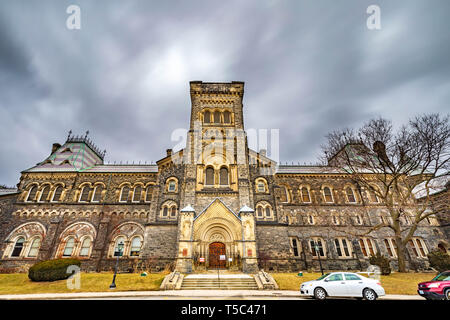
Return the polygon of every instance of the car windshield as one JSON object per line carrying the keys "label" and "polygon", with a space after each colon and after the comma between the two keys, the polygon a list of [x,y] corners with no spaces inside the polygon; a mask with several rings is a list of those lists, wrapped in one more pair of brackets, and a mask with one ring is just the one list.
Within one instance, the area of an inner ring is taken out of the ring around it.
{"label": "car windshield", "polygon": [[434,278],[433,277],[432,281],[450,281],[450,272],[444,272],[438,275]]}
{"label": "car windshield", "polygon": [[331,274],[329,273],[327,273],[323,275],[317,279],[315,280],[321,280],[328,276],[329,275]]}

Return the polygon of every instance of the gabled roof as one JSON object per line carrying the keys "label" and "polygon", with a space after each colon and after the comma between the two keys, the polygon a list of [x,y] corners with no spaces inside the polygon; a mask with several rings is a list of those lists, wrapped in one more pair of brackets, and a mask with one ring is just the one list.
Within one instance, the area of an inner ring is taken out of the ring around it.
{"label": "gabled roof", "polygon": [[194,221],[207,211],[209,207],[211,207],[212,204],[218,201],[219,202],[227,208],[237,219],[241,220],[241,218],[219,198],[217,196],[215,199],[210,202],[211,203],[207,205],[194,219]]}

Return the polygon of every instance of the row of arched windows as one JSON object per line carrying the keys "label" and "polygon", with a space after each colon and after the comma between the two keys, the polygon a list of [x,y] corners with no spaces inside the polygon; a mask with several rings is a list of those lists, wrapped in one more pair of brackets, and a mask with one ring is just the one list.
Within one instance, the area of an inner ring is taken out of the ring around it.
{"label": "row of arched windows", "polygon": [[[95,228],[90,223],[84,222],[78,222],[71,225],[64,230],[59,238],[59,243],[55,255],[56,258],[65,258],[70,257],[89,258],[92,253],[93,246],[96,236]],[[7,238],[9,244],[4,253],[4,258],[37,258],[40,248],[45,237],[46,231],[45,227],[41,224],[36,222],[30,222],[22,225],[15,229]],[[113,257],[118,255],[118,245],[120,242],[123,246],[123,250],[121,256],[135,257],[139,256],[142,248],[144,231],[143,227],[138,224],[131,222],[126,222],[117,227],[113,232],[108,252],[108,257]]]}
{"label": "row of arched windows", "polygon": [[[351,186],[346,186],[343,191],[345,196],[345,202],[347,203],[356,204],[360,202],[360,198],[355,188]],[[320,191],[322,200],[325,203],[335,203],[334,191],[332,187],[328,186],[322,186]],[[313,202],[311,194],[311,190],[309,186],[300,186],[299,191],[299,197],[302,203],[311,203]],[[282,192],[280,200],[287,203],[292,202],[292,196],[291,198],[290,188],[287,186],[282,186]],[[368,191],[369,197],[369,201],[372,203],[380,203],[379,199],[375,192]],[[259,186],[257,188],[257,192],[260,192]],[[261,189],[262,191],[262,185],[260,181]]]}
{"label": "row of arched windows", "polygon": [[41,202],[57,202],[61,201],[64,189],[62,185],[51,186],[50,184],[46,184],[40,187],[34,183],[33,185],[29,187],[25,197],[24,201],[30,202],[34,201]]}
{"label": "row of arched windows", "polygon": [[231,112],[227,110],[223,111],[217,111],[219,110],[214,111],[206,110],[203,113],[203,123],[208,124],[212,123],[214,124],[218,124],[222,123],[227,124],[231,124],[232,122],[232,114]]}
{"label": "row of arched windows", "polygon": [[221,186],[228,186],[229,184],[229,172],[227,167],[221,167],[218,171],[214,169],[214,168],[210,166],[206,168],[205,173],[205,185],[208,186],[220,185]]}

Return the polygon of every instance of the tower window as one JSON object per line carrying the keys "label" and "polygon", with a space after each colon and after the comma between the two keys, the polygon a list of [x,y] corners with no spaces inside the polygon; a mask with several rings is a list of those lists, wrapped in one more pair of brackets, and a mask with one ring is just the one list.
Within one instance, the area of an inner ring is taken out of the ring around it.
{"label": "tower window", "polygon": [[223,114],[224,118],[224,123],[230,123],[231,121],[230,117],[230,113],[229,111],[225,111]]}
{"label": "tower window", "polygon": [[30,202],[35,200],[36,195],[37,191],[37,187],[36,186],[32,186],[29,191],[28,194],[27,200],[26,201]]}
{"label": "tower window", "polygon": [[55,189],[52,201],[57,202],[61,200],[61,197],[63,188],[60,186],[59,186]]}
{"label": "tower window", "polygon": [[221,168],[220,171],[220,185],[227,185],[229,184],[228,179],[228,169],[226,168]]}
{"label": "tower window", "polygon": [[211,115],[209,111],[206,111],[204,114],[204,123],[210,123],[211,121]]}
{"label": "tower window", "polygon": [[124,186],[122,189],[121,197],[120,198],[120,202],[124,202],[128,201],[129,192],[130,190],[129,186]]}
{"label": "tower window", "polygon": [[133,197],[133,202],[139,202],[141,199],[141,194],[142,190],[141,186],[136,186],[134,190]]}
{"label": "tower window", "polygon": [[210,167],[206,169],[206,185],[210,185],[208,186],[214,185],[214,169]]}
{"label": "tower window", "polygon": [[89,200],[90,187],[89,186],[85,186],[82,191],[79,201],[82,202],[88,202]]}
{"label": "tower window", "polygon": [[102,190],[103,190],[103,186],[99,185],[98,184],[95,188],[93,197],[92,201],[95,202],[100,202],[101,198]]}
{"label": "tower window", "polygon": [[48,186],[46,186],[42,191],[40,198],[40,202],[48,201],[47,200],[50,190],[50,187]]}
{"label": "tower window", "polygon": [[219,111],[215,111],[214,114],[214,123],[220,123],[220,113]]}

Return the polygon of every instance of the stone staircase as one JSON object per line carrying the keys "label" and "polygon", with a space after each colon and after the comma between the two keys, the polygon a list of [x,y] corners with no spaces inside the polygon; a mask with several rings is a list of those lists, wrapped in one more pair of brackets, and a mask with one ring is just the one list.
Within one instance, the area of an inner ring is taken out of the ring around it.
{"label": "stone staircase", "polygon": [[255,280],[252,276],[246,275],[221,275],[219,279],[217,275],[189,275],[184,278],[181,286],[181,290],[258,290],[258,286]]}

